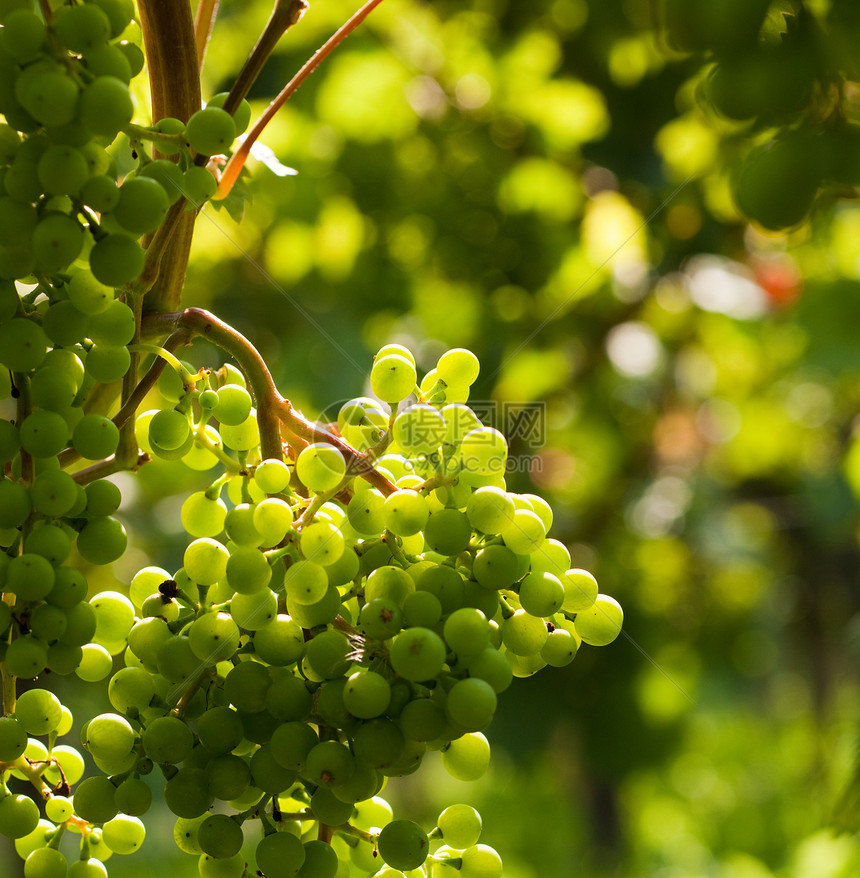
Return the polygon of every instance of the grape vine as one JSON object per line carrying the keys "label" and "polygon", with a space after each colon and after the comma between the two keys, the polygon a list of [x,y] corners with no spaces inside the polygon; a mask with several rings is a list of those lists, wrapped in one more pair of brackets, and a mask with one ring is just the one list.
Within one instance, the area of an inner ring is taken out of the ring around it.
{"label": "grape vine", "polygon": [[[202,204],[234,185],[245,153],[236,152],[219,190],[218,163],[250,123],[246,92],[278,38],[301,18],[305,2],[280,2],[233,89],[200,106],[198,69],[217,4],[199,4],[196,28],[186,5],[117,0],[56,3],[0,0],[0,177],[0,403],[0,636],[3,711],[0,720],[0,834],[13,841],[27,878],[102,878],[107,858],[140,849],[155,788],[174,816],[177,847],[198,859],[201,878],[380,876],[499,878],[500,854],[481,841],[481,816],[470,806],[452,803],[429,830],[394,814],[381,794],[387,777],[411,774],[434,749],[454,778],[474,781],[487,769],[491,750],[483,733],[512,678],[571,663],[581,645],[612,643],[622,627],[622,610],[549,534],[554,513],[544,499],[505,488],[507,442],[465,404],[481,366],[467,349],[449,350],[423,378],[409,349],[392,343],[379,351],[369,372],[373,395],[343,404],[333,425],[310,421],[280,394],[262,357],[245,337],[210,313],[180,304],[193,220]],[[188,539],[180,569],[144,566],[122,590],[91,593],[85,572],[123,557],[129,538],[117,514],[123,497],[110,475],[144,467],[157,458],[211,474],[210,486],[185,498],[179,514]],[[100,772],[88,775],[79,746],[65,743],[74,718],[49,687],[52,674],[104,684],[112,710],[85,720],[80,739]],[[129,85],[145,66],[136,23],[142,27],[152,89],[153,125],[140,121]],[[195,370],[181,359],[182,348],[202,336],[225,353],[225,366]],[[311,70],[380,0],[372,0],[302,70]],[[121,174],[113,146],[126,138],[135,152],[135,169]],[[155,386],[170,404],[148,409]]]}

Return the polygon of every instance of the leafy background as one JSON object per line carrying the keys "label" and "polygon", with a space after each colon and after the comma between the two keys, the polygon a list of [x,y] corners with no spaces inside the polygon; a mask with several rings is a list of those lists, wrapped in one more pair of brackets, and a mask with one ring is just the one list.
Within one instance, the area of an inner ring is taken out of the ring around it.
{"label": "leafy background", "polygon": [[[741,219],[729,194],[734,164],[759,134],[721,121],[699,98],[710,60],[706,53],[680,53],[667,44],[657,4],[642,0],[387,0],[282,110],[262,139],[296,175],[279,177],[258,163],[245,183],[249,200],[205,211],[198,222],[185,304],[208,308],[243,331],[263,351],[283,392],[308,414],[330,417],[341,401],[363,392],[373,352],[389,340],[408,344],[426,371],[447,346],[469,346],[483,363],[472,398],[495,411],[541,408],[542,435],[512,438],[511,489],[543,494],[556,510],[555,535],[625,608],[625,635],[605,650],[584,648],[571,666],[514,682],[489,732],[495,758],[489,776],[474,785],[452,781],[431,756],[418,774],[388,785],[395,807],[429,823],[452,800],[474,803],[486,819],[483,840],[502,850],[506,878],[634,878],[846,878],[860,870],[860,791],[855,780],[860,694],[856,672],[860,643],[857,547],[860,444],[855,424],[860,394],[860,215],[851,188],[820,198],[809,222],[785,235],[764,234]],[[123,482],[134,548],[95,588],[122,586],[144,564],[177,565],[182,544],[177,510],[192,481],[159,462]],[[251,95],[256,116],[312,51],[357,7],[346,0],[311,0],[310,11],[278,48]],[[204,71],[204,95],[227,89],[270,10],[264,1],[224,0]],[[170,814],[156,813],[142,854],[108,863],[114,878],[170,868],[176,876],[197,875],[193,860],[173,849]],[[822,22],[840,21],[824,35],[850,59],[850,3],[809,3]],[[215,363],[215,352],[201,345],[188,358]]]}

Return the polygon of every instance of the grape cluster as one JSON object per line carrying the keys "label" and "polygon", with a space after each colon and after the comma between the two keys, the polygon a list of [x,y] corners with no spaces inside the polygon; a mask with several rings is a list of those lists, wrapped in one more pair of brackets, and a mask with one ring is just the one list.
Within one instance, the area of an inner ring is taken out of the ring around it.
{"label": "grape cluster", "polygon": [[[179,514],[189,539],[179,570],[145,566],[130,581],[127,595],[106,591],[86,601],[83,577],[75,607],[89,619],[76,673],[94,681],[110,673],[113,655],[122,657],[107,686],[112,710],[85,723],[80,740],[103,774],[84,778],[81,753],[53,742],[71,725],[68,713],[45,689],[24,692],[13,714],[0,721],[0,759],[13,775],[40,775],[49,808],[44,819],[30,797],[10,795],[0,801],[0,831],[14,838],[29,878],[65,875],[58,838],[68,827],[84,833],[77,878],[102,875],[105,856],[134,852],[143,841],[153,770],[164,776],[164,800],[176,818],[174,837],[180,849],[198,857],[201,878],[241,878],[248,867],[245,843],[254,838],[254,864],[267,877],[334,878],[347,875],[499,877],[502,869],[498,852],[480,842],[480,816],[466,804],[447,807],[431,831],[395,816],[380,794],[388,777],[412,774],[428,751],[439,751],[446,771],[460,780],[476,780],[487,770],[491,750],[484,732],[512,678],[571,663],[582,643],[604,646],[621,631],[622,610],[586,570],[572,567],[567,547],[548,536],[553,512],[537,495],[509,493],[505,485],[507,441],[465,405],[480,365],[468,350],[449,350],[419,384],[413,355],[401,345],[388,345],[377,354],[369,379],[374,395],[343,404],[336,423],[285,459],[262,457],[257,412],[241,372],[230,366],[196,372],[164,352],[171,365],[159,379],[160,393],[174,405],[142,412],[136,422],[138,444],[150,454],[202,471],[223,469],[208,489],[188,495]],[[54,589],[27,601],[8,585],[20,558],[36,557],[44,570],[74,569],[33,552],[9,553],[5,587],[15,604],[2,604],[15,630],[9,648],[36,637],[26,629],[39,607],[56,608]],[[99,563],[113,560],[109,539],[98,539]],[[42,632],[48,654],[69,638]],[[70,528],[62,516],[33,530]]]}
{"label": "grape cluster", "polygon": [[851,74],[840,67],[839,58],[828,56],[821,37],[826,29],[840,29],[837,9],[830,20],[816,16],[802,3],[788,10],[767,0],[725,0],[719,3],[690,3],[685,0],[662,0],[667,41],[674,49],[705,54],[710,62],[700,83],[699,97],[728,127],[734,141],[746,139],[748,147],[740,160],[733,159],[732,189],[736,204],[742,214],[764,229],[778,232],[802,224],[823,192],[838,193],[853,189],[860,183],[860,126],[844,97]]}

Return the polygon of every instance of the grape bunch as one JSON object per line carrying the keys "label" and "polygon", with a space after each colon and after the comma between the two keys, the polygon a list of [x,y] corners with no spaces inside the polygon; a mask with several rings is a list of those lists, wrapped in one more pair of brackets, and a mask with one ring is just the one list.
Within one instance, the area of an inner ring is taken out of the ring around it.
{"label": "grape bunch", "polygon": [[[163,799],[176,818],[174,837],[180,849],[198,857],[201,878],[245,875],[250,844],[256,869],[267,877],[331,878],[365,874],[492,878],[502,871],[498,852],[480,842],[480,816],[467,805],[450,806],[429,833],[410,820],[395,818],[381,794],[387,778],[416,772],[428,751],[438,751],[449,774],[464,781],[482,777],[491,759],[485,731],[511,679],[572,662],[582,644],[607,645],[619,634],[623,611],[586,570],[575,568],[564,544],[548,536],[553,512],[537,495],[510,493],[505,486],[507,441],[464,404],[480,367],[473,353],[449,350],[419,384],[412,352],[392,344],[377,353],[369,379],[373,395],[347,401],[334,424],[283,458],[262,458],[256,402],[235,366],[196,372],[172,356],[157,385],[169,405],[139,413],[135,426],[139,447],[156,458],[182,461],[193,471],[221,470],[207,489],[189,494],[179,514],[189,539],[179,570],[145,566],[130,581],[127,594],[103,592],[86,601],[83,577],[77,604],[90,623],[81,645],[39,628],[47,652],[77,650],[67,669],[89,680],[109,676],[108,695],[113,710],[87,721],[80,738],[102,774],[84,778],[80,751],[54,742],[69,726],[68,712],[43,688],[25,691],[0,730],[1,755],[13,775],[36,776],[50,808],[43,819],[31,798],[11,795],[0,801],[0,831],[15,838],[28,878],[62,875],[58,837],[69,828],[82,832],[81,855],[68,874],[101,876],[106,855],[129,853],[141,846],[154,773],[164,778]],[[36,637],[24,628],[42,606],[59,618],[53,589],[25,603],[9,586],[11,568],[32,555],[54,573],[63,561],[25,552],[8,561],[5,589],[15,598],[7,613],[15,630],[8,650]],[[33,530],[71,528],[64,512]],[[101,563],[112,560],[119,546],[100,538]],[[4,821],[3,802],[16,814]]]}

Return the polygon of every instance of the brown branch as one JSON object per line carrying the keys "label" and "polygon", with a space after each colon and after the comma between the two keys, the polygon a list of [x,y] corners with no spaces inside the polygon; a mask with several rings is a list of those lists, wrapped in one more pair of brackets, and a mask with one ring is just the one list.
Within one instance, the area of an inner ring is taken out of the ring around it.
{"label": "brown branch", "polygon": [[220,0],[200,0],[195,14],[194,25],[195,42],[198,64],[198,69],[202,69],[208,44],[217,14]]}

